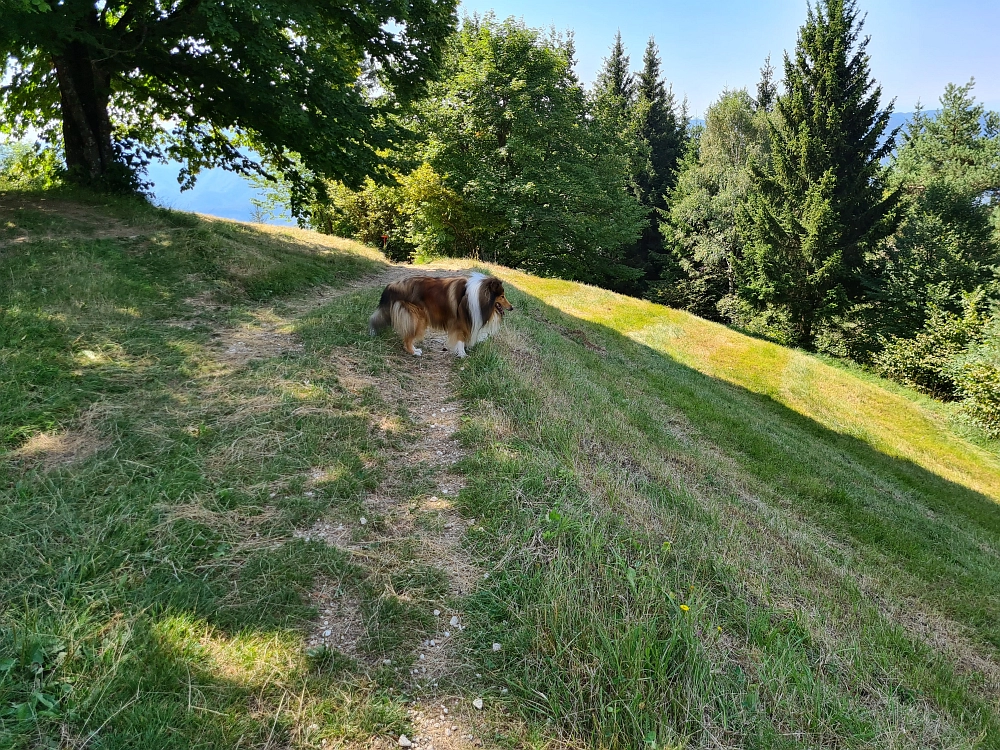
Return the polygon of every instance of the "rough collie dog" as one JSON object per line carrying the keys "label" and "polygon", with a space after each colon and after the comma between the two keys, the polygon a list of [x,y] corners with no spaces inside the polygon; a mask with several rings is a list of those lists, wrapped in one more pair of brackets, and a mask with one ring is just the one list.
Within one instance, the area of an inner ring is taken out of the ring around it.
{"label": "rough collie dog", "polygon": [[502,281],[476,273],[467,278],[461,276],[445,277],[415,276],[389,284],[382,293],[378,307],[369,319],[369,331],[372,336],[390,325],[402,339],[405,351],[419,357],[423,350],[414,347],[414,342],[423,340],[426,329],[430,328],[447,332],[447,348],[459,357],[466,357],[466,350],[496,332],[505,313],[514,309],[506,299]]}

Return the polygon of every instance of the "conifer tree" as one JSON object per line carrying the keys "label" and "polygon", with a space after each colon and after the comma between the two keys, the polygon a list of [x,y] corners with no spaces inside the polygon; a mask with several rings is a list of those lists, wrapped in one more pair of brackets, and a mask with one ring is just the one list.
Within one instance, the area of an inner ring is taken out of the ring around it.
{"label": "conifer tree", "polygon": [[[663,254],[663,237],[658,228],[658,212],[666,209],[666,195],[675,183],[678,164],[684,153],[686,142],[687,117],[683,106],[679,112],[672,90],[662,77],[660,54],[652,36],[646,45],[642,69],[637,76],[636,99],[639,138],[648,146],[648,159],[638,172],[636,180],[639,197],[648,213],[648,223],[636,245],[626,254],[628,264],[642,271],[647,278],[653,276],[656,259]],[[637,287],[626,291],[643,294],[646,289]]]}
{"label": "conifer tree", "polygon": [[773,80],[774,68],[771,64],[770,59],[770,54],[765,61],[765,65],[761,69],[761,78],[757,86],[757,93],[755,104],[757,110],[772,111],[777,94],[777,89]]}
{"label": "conifer tree", "polygon": [[672,88],[668,87],[662,76],[659,52],[654,39],[650,37],[644,54],[642,71],[638,75],[637,95],[639,99],[649,104],[641,128],[641,133],[651,147],[650,166],[640,180],[644,195],[644,201],[649,207],[665,208],[665,194],[675,184],[677,163],[684,153],[686,121],[685,112],[678,112]]}
{"label": "conifer tree", "polygon": [[772,168],[755,170],[756,188],[745,205],[743,226],[749,240],[742,270],[744,295],[756,305],[775,307],[787,316],[794,342],[812,348],[818,326],[864,295],[866,267],[870,253],[895,229],[898,192],[888,190],[881,160],[893,150],[895,131],[883,140],[893,105],[880,109],[881,87],[871,78],[866,38],[860,38],[863,22],[853,0],[820,0],[809,8],[806,24],[800,30],[794,57],[784,56],[784,93],[775,101],[775,116],[770,126]]}
{"label": "conifer tree", "polygon": [[[618,31],[608,57],[604,59],[602,68],[598,73],[590,99],[590,113],[593,124],[601,134],[602,139],[625,158],[627,165],[626,180],[630,194],[638,200],[640,195],[637,179],[648,167],[650,156],[649,144],[640,132],[648,105],[637,102],[636,77],[630,70],[630,59],[622,42],[621,35]],[[632,275],[637,278],[641,273]]]}
{"label": "conifer tree", "polygon": [[621,37],[620,31],[618,31],[609,55],[604,61],[604,66],[598,74],[595,89],[597,95],[612,98],[621,102],[627,107],[631,107],[635,100],[635,82],[634,77],[630,70],[630,59],[625,50]]}
{"label": "conifer tree", "polygon": [[891,246],[886,248],[880,288],[875,296],[878,331],[886,336],[912,337],[923,327],[934,308],[956,315],[963,312],[965,296],[981,288],[991,297],[1000,299],[1000,206],[1000,113],[987,111],[972,95],[972,80],[963,86],[948,83],[936,114],[929,116],[919,108],[912,118],[892,162],[893,179],[905,191],[901,204],[903,219]]}

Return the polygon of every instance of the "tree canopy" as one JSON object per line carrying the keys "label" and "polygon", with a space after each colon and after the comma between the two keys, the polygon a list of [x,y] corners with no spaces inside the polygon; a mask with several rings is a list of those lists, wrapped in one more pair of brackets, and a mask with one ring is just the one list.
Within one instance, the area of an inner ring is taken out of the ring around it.
{"label": "tree canopy", "polygon": [[986,284],[1000,292],[1000,248],[990,221],[1000,203],[1000,119],[972,99],[972,82],[960,87],[950,83],[940,101],[941,108],[933,118],[918,110],[909,124],[901,146],[893,161],[893,177],[904,192],[902,225],[887,252],[878,298],[885,329],[896,335],[911,335],[925,323],[931,305],[956,313],[962,310],[962,296]]}
{"label": "tree canopy", "polygon": [[[432,192],[415,216],[417,233],[447,254],[473,255],[547,274],[609,285],[636,273],[621,263],[621,247],[634,241],[642,224],[643,210],[628,189],[628,152],[589,116],[587,97],[573,70],[572,40],[539,32],[511,19],[500,23],[489,17],[467,20],[450,45],[442,78],[432,85],[414,126],[421,134],[423,159],[429,168],[419,183]],[[438,175],[440,186],[434,186],[431,175]]]}
{"label": "tree canopy", "polygon": [[0,6],[0,46],[7,84],[0,99],[5,131],[18,137],[32,130],[48,141],[62,143],[70,176],[80,182],[103,182],[151,157],[167,155],[185,162],[184,177],[194,176],[202,167],[219,166],[245,171],[260,167],[245,155],[252,149],[290,180],[298,196],[316,176],[335,177],[353,185],[383,169],[377,152],[391,144],[397,133],[385,115],[419,94],[439,64],[444,41],[454,29],[456,0],[394,0],[313,2],[264,0],[10,0]]}
{"label": "tree canopy", "polygon": [[721,319],[720,303],[727,297],[733,298],[736,291],[735,265],[742,257],[743,239],[737,228],[737,214],[751,187],[750,163],[767,165],[767,111],[758,108],[746,90],[727,91],[705,112],[705,121],[680,165],[676,186],[671,193],[669,210],[664,213],[660,228],[665,240],[664,278],[654,284],[656,298],[712,319]]}
{"label": "tree canopy", "polygon": [[883,160],[893,151],[894,135],[884,138],[892,108],[880,109],[881,89],[870,76],[867,39],[860,36],[864,22],[852,0],[821,0],[808,11],[807,21],[800,30],[794,57],[785,54],[784,92],[775,102],[775,117],[770,120],[771,168],[756,171],[757,185],[746,204],[747,257],[743,265],[745,297],[758,304],[777,306],[789,315],[796,344],[812,347],[817,323],[830,318],[864,293],[865,256],[893,231],[898,193],[887,190]]}

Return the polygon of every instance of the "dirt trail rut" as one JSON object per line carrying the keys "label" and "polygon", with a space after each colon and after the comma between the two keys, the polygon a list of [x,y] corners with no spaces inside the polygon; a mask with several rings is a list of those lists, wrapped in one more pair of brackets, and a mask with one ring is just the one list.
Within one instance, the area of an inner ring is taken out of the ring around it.
{"label": "dirt trail rut", "polygon": [[[335,351],[329,359],[343,385],[355,393],[372,386],[389,406],[403,406],[408,417],[408,439],[386,459],[387,477],[365,499],[365,528],[353,528],[327,517],[295,535],[312,540],[321,540],[345,550],[366,566],[379,565],[378,550],[408,544],[413,562],[444,571],[449,592],[433,608],[434,630],[418,644],[412,665],[399,678],[414,694],[423,695],[409,709],[415,736],[407,737],[413,747],[444,750],[483,747],[477,727],[482,721],[470,698],[445,694],[447,677],[458,667],[459,653],[454,644],[464,625],[461,612],[448,607],[448,602],[472,591],[483,576],[462,547],[462,538],[476,520],[461,518],[453,503],[464,485],[463,475],[454,467],[466,454],[454,436],[461,424],[462,411],[455,380],[462,361],[445,349],[445,335],[429,332],[420,357],[407,357],[391,371],[374,376],[360,370],[347,351]],[[329,584],[321,583],[311,595],[320,614],[307,641],[310,647],[325,645],[353,656],[364,631],[360,604]],[[380,288],[388,282],[421,272],[394,266],[376,276],[367,277],[346,287],[324,292],[293,307],[295,317],[342,296],[368,288]],[[407,496],[406,477],[420,476],[431,489],[414,497]],[[370,747],[398,747],[398,739],[372,738]],[[438,275],[456,272],[431,271]]]}

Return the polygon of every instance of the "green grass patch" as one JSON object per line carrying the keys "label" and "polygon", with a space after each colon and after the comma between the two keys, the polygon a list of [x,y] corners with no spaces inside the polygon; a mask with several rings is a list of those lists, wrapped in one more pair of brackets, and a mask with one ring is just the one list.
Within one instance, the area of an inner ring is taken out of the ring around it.
{"label": "green grass patch", "polygon": [[[339,287],[381,267],[368,249],[299,231],[241,225],[162,211],[139,203],[58,193],[0,195],[0,329],[0,651],[0,747],[360,746],[411,731],[405,710],[417,645],[435,629],[434,606],[462,612],[454,670],[441,683],[452,695],[485,698],[498,744],[509,746],[623,748],[855,748],[1000,747],[1000,452],[993,442],[920,398],[871,377],[656,306],[583,286],[500,270],[516,308],[499,337],[478,347],[455,369],[466,409],[460,512],[471,521],[464,543],[486,576],[468,597],[448,599],[447,571],[421,557],[417,540],[386,535],[388,521],[363,503],[388,475],[416,530],[439,531],[440,516],[417,508],[436,486],[433,467],[389,464],[412,441],[414,425],[391,389],[419,389],[393,336],[367,338],[364,326],[380,290],[349,290],[310,310],[301,301],[319,285]],[[353,653],[305,646],[317,614],[310,597],[319,582],[354,608],[365,631]],[[319,518],[351,526],[352,554],[303,535]],[[242,358],[233,331],[267,342],[293,331],[296,344]]]}
{"label": "green grass patch", "polygon": [[[291,538],[295,530],[340,507],[347,513],[380,479],[385,440],[372,423],[381,418],[381,402],[360,400],[343,389],[318,355],[304,348],[233,365],[219,360],[214,334],[221,325],[252,325],[260,299],[298,294],[318,284],[340,285],[379,267],[372,254],[289,235],[122,204],[95,214],[130,227],[122,236],[104,236],[88,224],[86,203],[51,217],[34,196],[22,196],[28,206],[4,214],[22,239],[0,248],[0,305],[0,447],[0,635],[0,746],[24,748],[82,744],[112,748],[294,744],[312,746],[402,731],[405,712],[382,684],[349,658],[305,654],[302,634],[315,615],[308,593],[323,578],[367,602],[379,597],[367,572],[330,545]],[[324,471],[323,481],[310,481],[317,467]],[[394,633],[400,624],[385,616]]]}
{"label": "green grass patch", "polygon": [[[509,690],[507,704],[540,726],[556,726],[598,747],[897,747],[966,746],[998,746],[1000,726],[997,713],[998,609],[1000,510],[995,500],[811,419],[771,397],[699,371],[664,352],[614,331],[660,324],[647,309],[633,318],[623,297],[608,326],[582,321],[541,302],[549,282],[524,282],[507,335],[482,347],[462,373],[464,395],[475,405],[464,435],[476,454],[464,468],[472,481],[461,497],[465,513],[481,518],[485,531],[471,541],[484,562],[499,568],[470,604],[476,618],[477,668]],[[572,307],[600,306],[607,293],[578,287]],[[771,387],[762,372],[755,383],[760,391]],[[680,327],[672,337],[692,334]]]}

